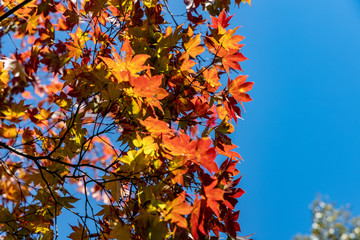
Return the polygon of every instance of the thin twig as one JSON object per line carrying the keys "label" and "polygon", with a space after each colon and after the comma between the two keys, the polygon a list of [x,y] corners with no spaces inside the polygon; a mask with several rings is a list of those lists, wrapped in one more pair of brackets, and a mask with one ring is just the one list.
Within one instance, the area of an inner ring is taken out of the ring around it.
{"label": "thin twig", "polygon": [[167,3],[167,0],[164,0],[164,3],[167,9],[167,11],[168,11],[176,26],[178,27],[179,25],[175,19],[174,14],[171,12],[169,7]]}

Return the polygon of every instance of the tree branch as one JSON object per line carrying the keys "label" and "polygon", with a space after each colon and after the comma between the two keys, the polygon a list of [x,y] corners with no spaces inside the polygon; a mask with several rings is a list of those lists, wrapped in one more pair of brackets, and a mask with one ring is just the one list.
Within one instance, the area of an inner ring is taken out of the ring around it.
{"label": "tree branch", "polygon": [[1,16],[0,17],[0,22],[11,15],[12,14],[24,6],[32,1],[33,0],[24,0],[24,1],[8,11],[4,14]]}

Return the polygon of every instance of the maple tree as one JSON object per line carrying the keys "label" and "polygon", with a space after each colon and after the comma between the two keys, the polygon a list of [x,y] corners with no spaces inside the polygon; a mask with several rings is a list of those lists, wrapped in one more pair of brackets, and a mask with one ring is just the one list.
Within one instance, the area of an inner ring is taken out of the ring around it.
{"label": "maple tree", "polygon": [[[239,213],[235,208],[239,198],[244,192],[238,185],[241,179],[237,165],[241,159],[229,135],[235,130],[233,125],[241,116],[244,103],[252,100],[248,94],[253,85],[242,72],[240,62],[247,59],[241,52],[243,37],[236,33],[238,28],[231,29],[229,23],[232,17],[228,12],[231,1],[215,0],[184,0],[186,14],[182,17],[183,23],[171,11],[168,0],[100,0],[64,1],[42,0],[27,1],[19,7],[20,0],[3,0],[0,10],[1,22],[0,37],[8,42],[1,46],[0,79],[0,203],[0,235],[7,239],[53,239],[59,237],[58,218],[67,212],[78,220],[68,237],[72,239],[218,239],[226,235],[230,239],[246,239],[238,236],[240,229],[238,221]],[[250,0],[234,0],[239,7],[242,2],[250,4]],[[15,47],[14,51],[8,49],[12,43]],[[81,201],[83,208],[76,207]]]}

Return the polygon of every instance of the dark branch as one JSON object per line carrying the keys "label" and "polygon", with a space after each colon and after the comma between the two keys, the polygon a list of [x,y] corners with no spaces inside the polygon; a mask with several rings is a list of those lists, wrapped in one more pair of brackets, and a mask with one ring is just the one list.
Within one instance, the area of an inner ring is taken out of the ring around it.
{"label": "dark branch", "polygon": [[0,22],[11,15],[12,14],[24,6],[32,1],[33,0],[24,0],[23,2],[11,9],[1,16],[0,17]]}

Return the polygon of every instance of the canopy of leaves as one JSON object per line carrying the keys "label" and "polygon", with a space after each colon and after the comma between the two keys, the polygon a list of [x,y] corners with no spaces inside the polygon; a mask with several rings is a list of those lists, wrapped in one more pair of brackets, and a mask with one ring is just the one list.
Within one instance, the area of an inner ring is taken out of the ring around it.
{"label": "canopy of leaves", "polygon": [[326,202],[321,199],[317,199],[312,205],[311,209],[312,213],[312,220],[311,233],[308,235],[297,235],[294,240],[348,240],[360,239],[360,217],[353,217],[350,211],[346,208],[336,208],[334,204]]}
{"label": "canopy of leaves", "polygon": [[[68,237],[74,239],[215,239],[226,236],[230,239],[237,238],[241,229],[238,222],[239,212],[235,208],[239,198],[245,192],[238,186],[240,178],[237,166],[241,159],[229,135],[235,130],[233,125],[241,116],[243,103],[252,100],[248,94],[253,85],[241,71],[240,63],[247,59],[241,52],[243,38],[228,26],[231,18],[228,13],[230,4],[250,3],[250,0],[225,1],[221,0],[184,0],[184,16],[180,17],[173,15],[167,0],[88,0],[72,1],[34,0],[19,8],[11,15],[0,22],[0,37],[8,43],[0,48],[0,236],[6,239],[53,239],[59,237],[58,216],[66,212],[78,220]],[[0,16],[19,5],[17,0],[2,0],[0,8]],[[14,52],[9,46],[14,44]]]}

